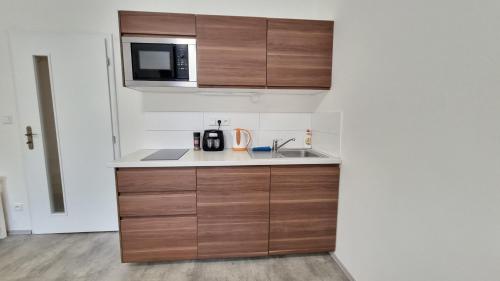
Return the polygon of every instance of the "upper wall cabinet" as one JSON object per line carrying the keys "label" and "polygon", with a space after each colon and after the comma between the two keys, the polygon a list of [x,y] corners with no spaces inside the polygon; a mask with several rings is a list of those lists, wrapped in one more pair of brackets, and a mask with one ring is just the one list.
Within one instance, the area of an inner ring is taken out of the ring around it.
{"label": "upper wall cabinet", "polygon": [[[120,31],[121,36],[180,37],[196,37],[196,59],[191,59],[197,63],[189,66],[191,86],[206,87],[253,88],[274,88],[322,90],[331,88],[333,37],[333,21],[274,19],[251,17],[200,15],[147,12],[119,11]],[[153,79],[147,82],[163,81]],[[130,70],[131,63],[126,64]],[[172,65],[171,61],[163,62]],[[131,51],[126,49],[127,55]]]}
{"label": "upper wall cabinet", "polygon": [[333,46],[333,21],[327,21],[297,20],[281,19],[268,19],[267,47],[267,87],[296,88],[310,88],[327,89],[331,87],[332,52]]}
{"label": "upper wall cabinet", "polygon": [[198,85],[202,87],[232,86],[237,87],[266,87],[266,42],[267,20],[263,18],[196,15],[197,46],[198,68],[197,66]]}
{"label": "upper wall cabinet", "polygon": [[191,14],[183,14],[161,13],[147,12],[125,11],[119,11],[120,28],[121,34],[135,34],[158,35],[192,36],[196,36],[195,29],[195,15]]}

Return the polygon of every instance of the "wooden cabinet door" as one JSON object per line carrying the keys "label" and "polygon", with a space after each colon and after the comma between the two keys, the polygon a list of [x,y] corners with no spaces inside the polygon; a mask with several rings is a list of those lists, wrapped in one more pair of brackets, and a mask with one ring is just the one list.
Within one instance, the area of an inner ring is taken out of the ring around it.
{"label": "wooden cabinet door", "polygon": [[121,34],[130,34],[165,35],[195,36],[195,15],[191,14],[183,14],[165,13],[149,12],[127,11],[119,11],[120,30]]}
{"label": "wooden cabinet door", "polygon": [[270,216],[270,231],[269,254],[277,254],[300,253],[331,251],[335,250],[336,225],[338,198],[338,189],[339,169],[338,165],[311,165],[307,166],[271,166]]}
{"label": "wooden cabinet door", "polygon": [[331,88],[331,83],[332,56],[333,42],[333,21],[327,21],[297,20],[285,19],[268,19],[267,47],[267,87],[274,87],[320,88]]}
{"label": "wooden cabinet door", "polygon": [[198,168],[197,177],[198,182],[197,191],[198,241],[198,258],[230,257],[263,256],[268,254],[269,214],[269,197],[270,167],[215,167],[213,168]]}
{"label": "wooden cabinet door", "polygon": [[196,20],[197,44],[197,53],[198,63],[197,67],[198,83],[199,86],[207,86],[262,87],[266,86],[266,32],[267,22],[265,18],[197,15]]}
{"label": "wooden cabinet door", "polygon": [[125,218],[120,221],[120,229],[122,253],[122,262],[136,262],[159,261],[189,259],[193,259],[197,257],[196,232],[196,216],[181,216],[177,217],[155,217],[133,218]]}

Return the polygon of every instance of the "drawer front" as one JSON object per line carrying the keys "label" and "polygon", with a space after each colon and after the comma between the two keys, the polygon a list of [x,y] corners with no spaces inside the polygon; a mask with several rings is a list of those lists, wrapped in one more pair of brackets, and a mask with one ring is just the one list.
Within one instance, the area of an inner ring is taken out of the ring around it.
{"label": "drawer front", "polygon": [[135,218],[125,218],[120,221],[121,232],[122,262],[138,262],[159,261],[189,259],[195,259],[197,256],[197,228],[195,216],[182,216],[178,217]]}
{"label": "drawer front", "polygon": [[272,219],[270,230],[269,255],[274,255],[300,253],[327,252],[335,250],[336,219],[332,219],[325,218],[315,219],[311,218],[307,220],[297,219],[299,220],[282,220]]}
{"label": "drawer front", "polygon": [[183,192],[181,193],[148,193],[142,194],[124,193],[119,196],[119,211],[120,217],[149,216],[189,215],[196,214],[196,192]]}
{"label": "drawer front", "polygon": [[119,192],[152,192],[185,191],[196,190],[196,168],[121,168],[116,171],[118,193]]}

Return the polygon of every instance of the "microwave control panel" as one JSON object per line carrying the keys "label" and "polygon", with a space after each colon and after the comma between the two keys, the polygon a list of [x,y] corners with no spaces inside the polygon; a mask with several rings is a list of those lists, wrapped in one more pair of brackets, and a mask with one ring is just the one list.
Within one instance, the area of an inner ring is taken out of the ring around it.
{"label": "microwave control panel", "polygon": [[177,80],[189,80],[189,64],[188,49],[188,45],[186,44],[178,44],[176,45],[175,46],[175,56],[176,62],[175,67],[176,75],[175,75]]}

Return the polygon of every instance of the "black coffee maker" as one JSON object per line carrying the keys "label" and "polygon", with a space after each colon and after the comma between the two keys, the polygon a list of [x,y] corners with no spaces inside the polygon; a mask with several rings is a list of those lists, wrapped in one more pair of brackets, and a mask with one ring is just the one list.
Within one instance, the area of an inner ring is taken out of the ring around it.
{"label": "black coffee maker", "polygon": [[219,130],[205,130],[204,133],[203,138],[203,142],[202,146],[204,151],[220,151],[224,150],[224,140],[223,131]]}

